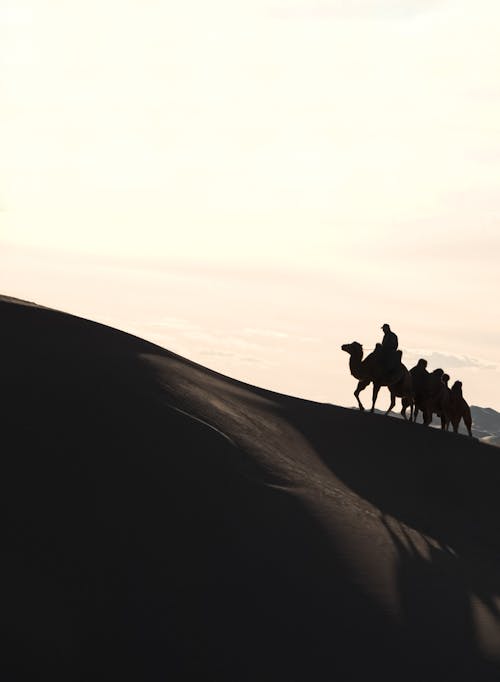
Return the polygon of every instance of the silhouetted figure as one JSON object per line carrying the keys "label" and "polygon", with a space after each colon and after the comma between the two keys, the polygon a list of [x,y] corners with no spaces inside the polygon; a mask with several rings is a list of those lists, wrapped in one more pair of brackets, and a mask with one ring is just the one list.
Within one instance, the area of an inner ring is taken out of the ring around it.
{"label": "silhouetted figure", "polygon": [[423,359],[418,359],[417,365],[410,369],[410,371],[414,384],[414,389],[416,396],[420,393],[424,393],[429,375],[427,368],[427,360]]}
{"label": "silhouetted figure", "polygon": [[[350,344],[345,344],[340,348],[350,355],[349,365],[351,373],[358,381],[358,385],[354,394],[358,402],[360,411],[364,409],[359,397],[360,392],[366,388],[369,384],[373,382],[373,392],[371,413],[373,412],[380,387],[388,386],[391,396],[391,403],[386,415],[390,412],[395,404],[396,396],[407,400],[406,407],[411,406],[410,420],[413,412],[413,397],[411,377],[407,369],[401,362],[401,351],[396,351],[399,361],[394,368],[388,369],[382,361],[380,346],[363,360],[363,347],[358,341]],[[406,420],[405,410],[402,414]]]}
{"label": "silhouetted figure", "polygon": [[390,328],[389,324],[384,324],[382,327],[384,334],[381,344],[377,344],[378,351],[380,355],[381,362],[387,370],[391,370],[401,364],[402,353],[398,351],[398,337]]}
{"label": "silhouetted figure", "polygon": [[[439,368],[430,373],[426,370],[427,362],[425,359],[420,359],[415,367],[410,370],[410,375],[412,379],[413,395],[415,407],[414,412],[414,421],[417,421],[418,412],[421,411],[423,416],[423,423],[429,425],[432,420],[433,411],[437,401],[439,401],[441,392],[445,387],[442,381],[443,374],[443,370]],[[403,402],[403,409],[410,404],[405,400]]]}
{"label": "silhouetted figure", "polygon": [[396,351],[398,348],[398,338],[396,334],[391,330],[389,324],[385,323],[381,328],[384,332],[384,336],[381,344],[383,349],[388,352],[392,351]]}
{"label": "silhouetted figure", "polygon": [[443,386],[442,377],[444,373],[443,369],[438,368],[429,374],[423,404],[423,416],[424,424],[429,425],[432,420],[432,416],[435,405],[439,402],[440,396]]}
{"label": "silhouetted figure", "polygon": [[[412,382],[414,397],[414,421],[416,421],[419,410],[423,412],[426,393],[428,386],[429,373],[427,370],[427,359],[420,358],[414,367],[410,369],[410,374],[412,378]],[[407,406],[405,403],[404,401],[403,405],[404,410]]]}
{"label": "silhouetted figure", "polygon": [[470,408],[468,404],[463,397],[462,390],[462,382],[456,380],[455,382],[450,390],[450,402],[449,406],[450,418],[454,432],[458,432],[458,431],[460,421],[462,418],[469,434],[472,438],[472,420]]}
{"label": "silhouetted figure", "polygon": [[441,426],[442,430],[448,430],[450,419],[450,390],[447,384],[451,377],[446,373],[441,374],[441,385],[440,389],[437,393],[431,406],[432,411],[441,419]]}

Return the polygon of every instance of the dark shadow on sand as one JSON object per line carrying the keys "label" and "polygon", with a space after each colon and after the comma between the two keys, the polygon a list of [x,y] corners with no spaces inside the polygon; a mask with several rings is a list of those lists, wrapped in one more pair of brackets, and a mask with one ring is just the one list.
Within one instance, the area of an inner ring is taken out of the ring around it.
{"label": "dark shadow on sand", "polygon": [[[287,415],[326,465],[350,489],[381,510],[381,520],[397,552],[398,589],[402,610],[402,619],[409,638],[419,644],[433,671],[427,670],[423,679],[433,679],[441,674],[448,679],[499,679],[500,664],[488,660],[477,644],[477,631],[471,608],[471,597],[477,597],[489,612],[491,619],[500,624],[500,613],[494,599],[500,591],[500,460],[496,450],[458,434],[448,433],[386,417],[326,405],[322,407],[310,403],[299,409],[290,403]],[[412,542],[409,527],[427,544],[425,559]],[[330,423],[333,441],[327,442],[322,436]]]}
{"label": "dark shadow on sand", "polygon": [[[2,540],[4,576],[1,619],[6,652],[0,663],[5,679],[132,680],[304,681],[364,679],[375,668],[389,679],[408,679],[405,640],[396,624],[355,584],[323,532],[294,497],[261,484],[239,465],[245,456],[214,430],[174,409],[166,407],[137,357],[140,352],[152,352],[152,346],[127,335],[52,311],[0,304],[3,332],[0,341],[3,390],[9,399],[4,417],[0,496],[8,519],[8,533]],[[174,357],[156,350],[164,358]]]}

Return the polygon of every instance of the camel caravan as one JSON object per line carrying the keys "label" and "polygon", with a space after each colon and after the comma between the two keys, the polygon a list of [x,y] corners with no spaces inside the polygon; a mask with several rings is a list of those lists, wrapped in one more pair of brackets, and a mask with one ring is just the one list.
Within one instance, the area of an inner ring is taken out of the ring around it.
{"label": "camel caravan", "polygon": [[472,434],[472,421],[470,407],[463,397],[462,390],[462,382],[457,381],[449,388],[448,383],[451,377],[440,368],[431,372],[427,371],[427,361],[422,359],[409,371],[402,362],[402,351],[398,349],[398,338],[387,323],[382,328],[384,335],[382,342],[376,344],[376,349],[365,358],[362,345],[357,342],[342,345],[341,349],[350,355],[349,365],[351,374],[359,381],[354,393],[360,410],[365,410],[358,396],[369,384],[373,383],[373,391],[371,412],[373,412],[380,388],[385,386],[390,390],[391,402],[386,414],[390,413],[395,406],[396,398],[400,398],[402,403],[401,415],[408,421],[406,411],[410,410],[409,420],[417,422],[417,416],[421,411],[423,423],[429,426],[434,415],[440,418],[442,430],[449,430],[450,423],[456,433],[462,418],[470,437]]}

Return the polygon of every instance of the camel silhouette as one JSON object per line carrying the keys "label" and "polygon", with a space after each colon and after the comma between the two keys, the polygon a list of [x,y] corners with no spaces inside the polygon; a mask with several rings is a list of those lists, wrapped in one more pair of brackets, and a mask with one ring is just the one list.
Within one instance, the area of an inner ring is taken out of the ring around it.
{"label": "camel silhouette", "polygon": [[[439,368],[430,373],[426,370],[427,360],[421,359],[410,371],[414,394],[414,420],[416,423],[419,412],[422,412],[423,423],[428,426],[431,422],[433,413],[445,415],[445,425],[441,427],[445,429],[448,410],[448,390],[447,383],[443,383],[443,377],[447,377],[446,381],[449,381],[449,375],[445,375],[443,370]],[[403,398],[403,409],[409,406],[409,402],[407,398]]]}
{"label": "camel silhouette", "polygon": [[[428,362],[424,359],[420,359],[415,367],[410,370],[413,384],[414,400],[414,419],[415,423],[420,410],[423,416],[423,423],[427,425],[431,424],[433,413],[441,419],[441,429],[448,430],[451,423],[454,432],[458,432],[459,422],[463,420],[470,436],[472,437],[472,420],[470,407],[463,397],[462,390],[462,382],[456,381],[450,390],[448,383],[451,377],[440,368],[429,373],[426,368]],[[404,410],[410,405],[409,401],[405,396],[402,400]]]}
{"label": "camel silhouette", "polygon": [[458,432],[459,423],[462,418],[463,420],[468,432],[469,436],[472,437],[472,420],[470,408],[468,404],[463,397],[462,390],[462,381],[456,381],[450,389],[449,400],[449,411],[450,419],[454,432]]}
{"label": "camel silhouette", "polygon": [[[414,408],[413,419],[416,421],[419,410],[423,413],[427,387],[429,377],[429,373],[427,369],[427,360],[421,358],[414,367],[410,369],[410,373],[412,380],[412,384],[414,403]],[[409,406],[409,401],[405,398],[402,399],[403,409]]]}
{"label": "camel silhouette", "polygon": [[431,416],[432,419],[432,412],[440,418],[442,430],[448,430],[450,421],[450,388],[448,387],[448,383],[450,376],[446,373],[441,374],[441,385],[432,399],[430,404]]}
{"label": "camel silhouette", "polygon": [[413,396],[411,376],[408,370],[401,362],[402,353],[398,350],[399,363],[394,367],[388,369],[383,363],[377,351],[371,353],[363,361],[363,346],[355,341],[349,344],[342,345],[341,349],[350,355],[349,365],[352,376],[358,379],[358,385],[354,393],[360,410],[365,410],[358,395],[372,382],[373,386],[373,391],[371,412],[373,413],[379,390],[383,386],[388,386],[391,396],[391,403],[385,414],[387,415],[393,410],[397,396],[405,400],[401,413],[406,420],[406,408],[410,406],[410,421],[413,416]]}

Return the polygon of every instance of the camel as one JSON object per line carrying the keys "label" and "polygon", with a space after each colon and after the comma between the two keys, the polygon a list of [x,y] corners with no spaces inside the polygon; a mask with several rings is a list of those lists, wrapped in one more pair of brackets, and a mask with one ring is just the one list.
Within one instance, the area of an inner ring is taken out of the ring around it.
{"label": "camel", "polygon": [[455,382],[450,390],[449,400],[449,407],[450,419],[454,433],[458,432],[459,423],[462,418],[463,420],[468,432],[469,436],[472,437],[472,420],[470,408],[468,404],[463,397],[462,390],[462,382],[456,380]]}
{"label": "camel", "polygon": [[[360,410],[365,410],[359,398],[360,392],[366,388],[369,384],[373,382],[373,391],[371,412],[373,413],[379,390],[383,386],[388,386],[391,396],[391,403],[385,414],[387,415],[393,410],[397,396],[407,400],[407,405],[402,409],[401,414],[406,419],[406,408],[410,405],[410,421],[413,416],[413,397],[411,376],[407,369],[401,362],[394,368],[389,370],[382,365],[376,352],[373,352],[363,360],[363,346],[357,341],[340,346],[342,350],[348,353],[350,357],[349,364],[351,374],[359,381],[354,393]],[[402,353],[398,351],[400,361]]]}
{"label": "camel", "polygon": [[443,385],[442,378],[444,374],[443,369],[439,368],[429,374],[423,397],[422,405],[423,419],[423,424],[428,425],[431,423],[433,414],[441,402],[441,395],[443,391]]}
{"label": "camel", "polygon": [[[414,390],[414,421],[416,422],[419,411],[422,411],[423,423],[427,425],[431,424],[433,412],[444,411],[444,406],[447,399],[447,385],[443,384],[442,377],[447,376],[449,381],[449,376],[444,374],[443,370],[439,368],[430,373],[426,369],[427,362],[422,359],[410,371],[412,378]],[[408,407],[409,401],[405,398],[403,401],[403,408]]]}
{"label": "camel", "polygon": [[441,376],[441,385],[430,403],[429,407],[431,411],[431,420],[433,412],[441,419],[441,430],[448,430],[451,416],[450,413],[450,389],[448,386],[448,382],[450,378],[449,374],[443,373]]}
{"label": "camel", "polygon": [[[429,374],[427,370],[427,360],[423,359],[419,359],[418,363],[410,371],[412,382],[414,405],[414,413],[413,418],[416,423],[419,410],[423,411],[423,407]],[[409,406],[409,402],[405,397],[402,401],[404,411]]]}

